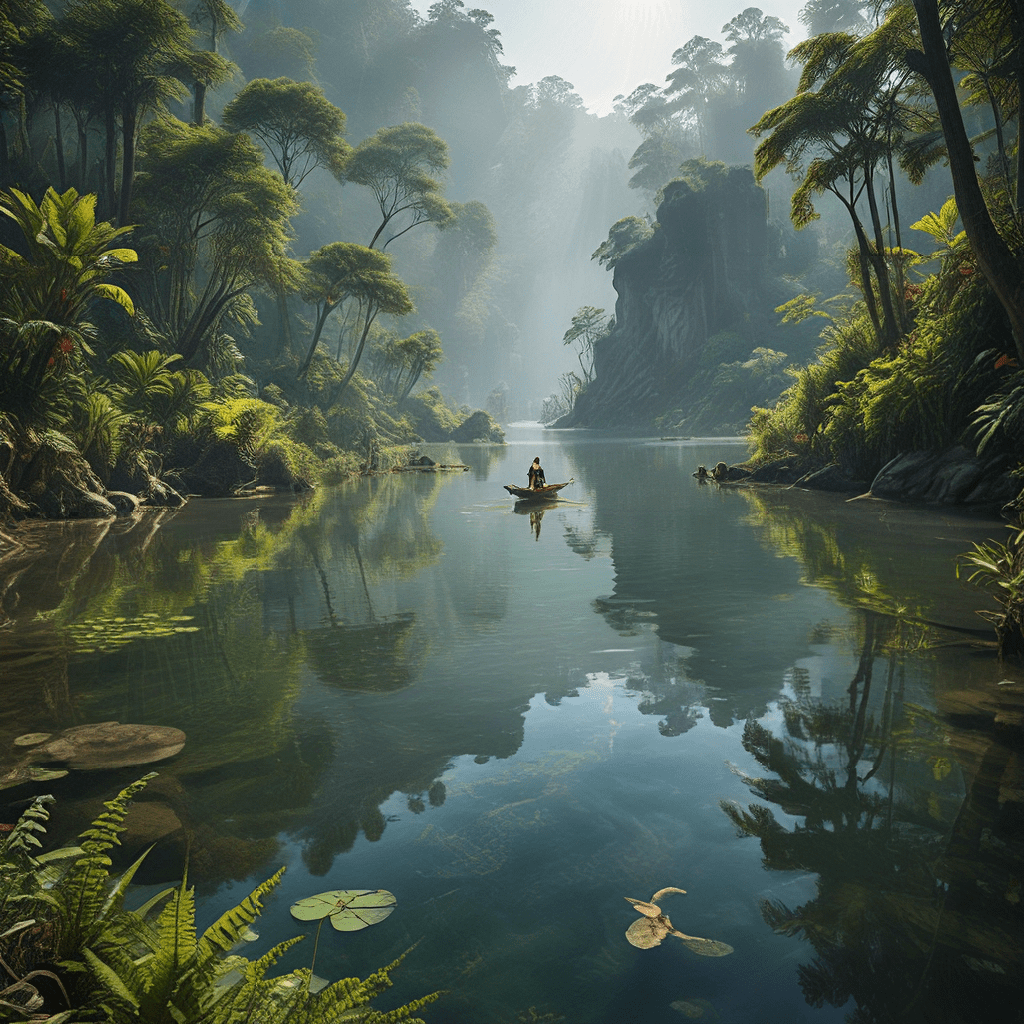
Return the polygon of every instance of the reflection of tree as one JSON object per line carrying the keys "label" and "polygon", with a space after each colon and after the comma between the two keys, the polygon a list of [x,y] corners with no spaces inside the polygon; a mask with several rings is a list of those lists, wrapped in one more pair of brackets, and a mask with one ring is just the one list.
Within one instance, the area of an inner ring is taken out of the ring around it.
{"label": "reflection of tree", "polygon": [[[865,612],[859,665],[841,706],[827,706],[802,693],[781,703],[785,735],[777,735],[760,722],[746,723],[743,745],[770,775],[744,780],[762,803],[722,806],[741,834],[759,838],[766,868],[818,874],[816,898],[793,910],[774,900],[761,905],[764,918],[774,930],[808,940],[816,958],[798,972],[807,1001],[813,1005],[857,1003],[848,1020],[861,1024],[915,1020],[953,1022],[1014,1018],[1022,963],[1017,941],[1021,915],[1012,901],[1013,857],[1004,856],[1000,887],[979,891],[974,872],[953,869],[963,827],[941,803],[951,787],[941,784],[951,767],[940,755],[943,737],[928,727],[928,717],[903,704],[900,649],[907,639],[900,624]],[[880,659],[885,668],[881,694],[874,678]],[[790,826],[778,813],[801,820]],[[931,776],[921,771],[921,762],[931,766]],[[989,813],[986,827],[997,824]]]}

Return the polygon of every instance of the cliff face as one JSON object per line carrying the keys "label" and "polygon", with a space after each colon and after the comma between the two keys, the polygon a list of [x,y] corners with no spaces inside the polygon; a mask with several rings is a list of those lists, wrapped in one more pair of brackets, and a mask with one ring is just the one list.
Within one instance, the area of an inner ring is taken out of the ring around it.
{"label": "cliff face", "polygon": [[749,169],[733,167],[698,192],[681,180],[666,186],[655,235],[620,258],[614,269],[613,285],[616,291],[615,329],[595,347],[595,379],[557,426],[647,429],[657,416],[678,406],[708,340],[724,330],[750,336],[750,348],[758,344],[751,326],[769,307],[763,280],[768,238],[765,192],[757,185]]}

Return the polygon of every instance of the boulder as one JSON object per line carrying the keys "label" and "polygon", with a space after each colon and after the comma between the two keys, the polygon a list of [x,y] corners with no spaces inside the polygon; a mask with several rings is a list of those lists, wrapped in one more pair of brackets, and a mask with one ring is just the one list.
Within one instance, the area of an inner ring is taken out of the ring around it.
{"label": "boulder", "polygon": [[1019,480],[1011,474],[1007,458],[1002,454],[982,459],[963,445],[940,451],[930,450],[905,453],[893,459],[882,468],[871,483],[870,492],[873,497],[938,505],[958,505],[1000,507],[1013,499],[1019,491]]}

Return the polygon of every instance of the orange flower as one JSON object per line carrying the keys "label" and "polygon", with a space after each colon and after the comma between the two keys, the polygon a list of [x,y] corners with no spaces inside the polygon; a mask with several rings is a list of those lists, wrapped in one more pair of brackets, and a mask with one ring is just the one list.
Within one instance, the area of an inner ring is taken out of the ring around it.
{"label": "orange flower", "polygon": [[1002,354],[996,361],[994,365],[994,369],[1000,369],[1005,366],[1008,366],[1012,368],[1016,368],[1018,364],[1016,359],[1006,354]]}

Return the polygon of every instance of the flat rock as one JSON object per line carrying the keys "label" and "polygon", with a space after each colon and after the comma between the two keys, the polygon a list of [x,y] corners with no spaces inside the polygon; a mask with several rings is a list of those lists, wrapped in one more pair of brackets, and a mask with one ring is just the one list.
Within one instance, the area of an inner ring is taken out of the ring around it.
{"label": "flat rock", "polygon": [[53,739],[31,750],[32,761],[63,762],[68,768],[82,770],[104,770],[142,765],[166,759],[179,752],[185,743],[185,733],[173,727],[105,722],[80,726],[65,730]]}

